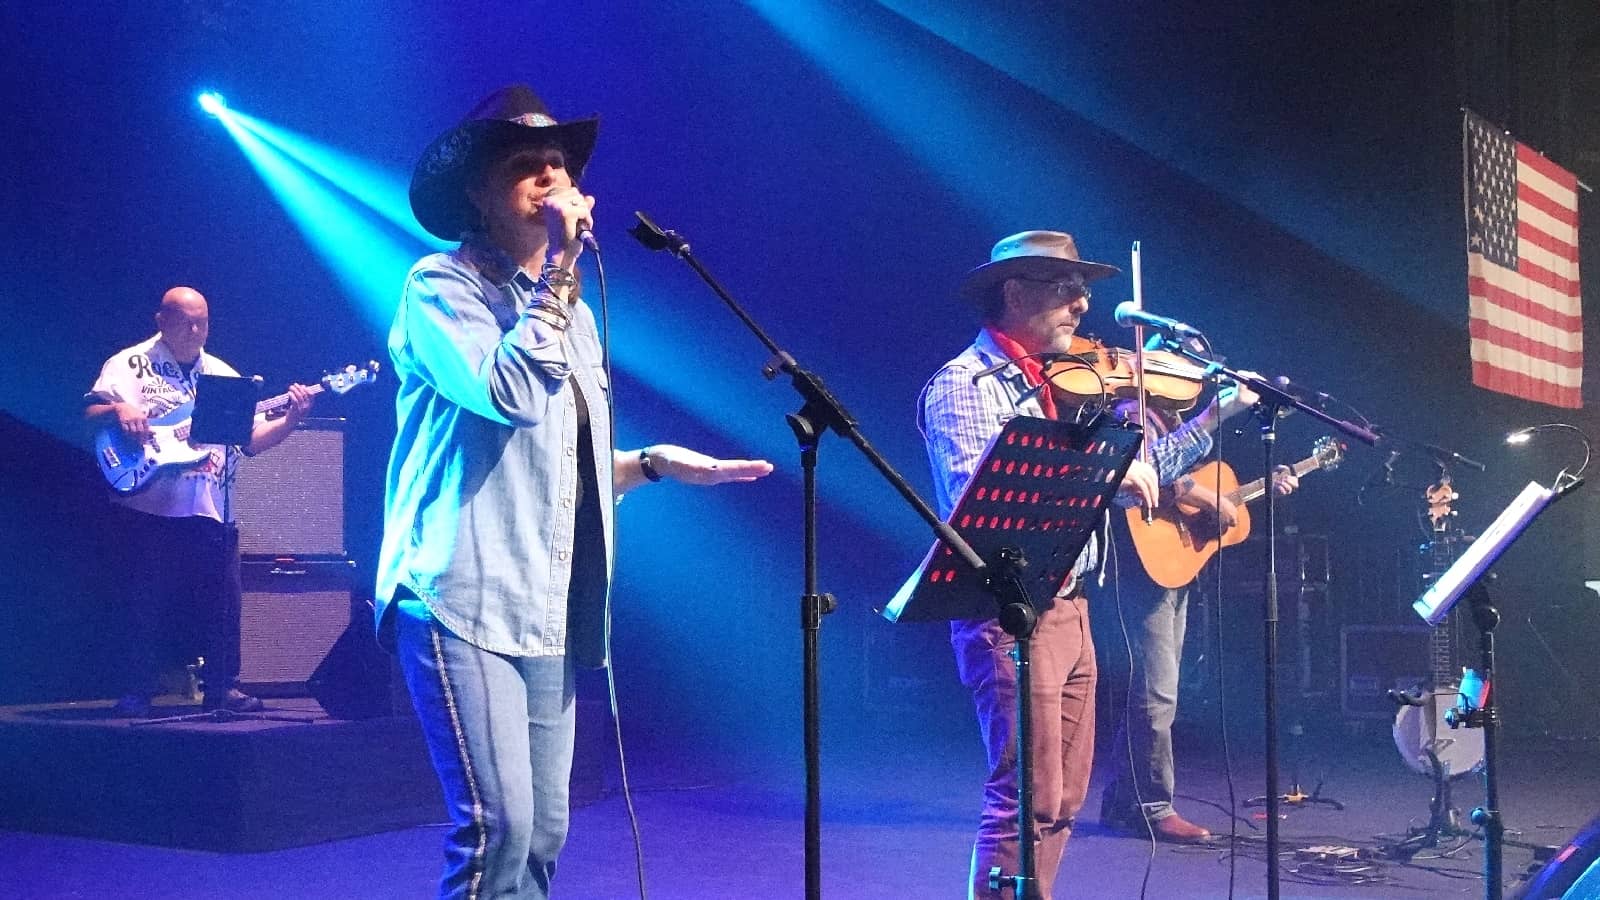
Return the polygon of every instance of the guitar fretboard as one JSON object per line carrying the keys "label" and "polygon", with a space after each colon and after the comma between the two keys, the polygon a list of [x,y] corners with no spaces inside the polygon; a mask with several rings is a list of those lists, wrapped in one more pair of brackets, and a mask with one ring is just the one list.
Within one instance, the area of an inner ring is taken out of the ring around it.
{"label": "guitar fretboard", "polygon": [[[1265,494],[1265,478],[1259,478],[1250,482],[1242,484],[1233,491],[1226,494],[1227,498],[1236,505],[1252,502]],[[1296,477],[1304,475],[1320,466],[1321,462],[1319,455],[1315,454],[1294,464],[1290,469]]]}
{"label": "guitar fretboard", "polygon": [[[255,408],[255,412],[264,414],[270,413],[288,405],[291,401],[291,396],[288,392],[260,401]],[[327,390],[322,384],[308,386],[309,392],[314,396]]]}

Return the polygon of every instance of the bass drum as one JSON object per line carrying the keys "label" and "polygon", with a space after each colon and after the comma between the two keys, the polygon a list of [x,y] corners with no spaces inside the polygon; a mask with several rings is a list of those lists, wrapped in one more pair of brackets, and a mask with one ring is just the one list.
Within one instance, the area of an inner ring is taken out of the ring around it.
{"label": "bass drum", "polygon": [[1396,716],[1392,731],[1396,747],[1403,760],[1414,772],[1432,778],[1434,774],[1429,757],[1430,750],[1438,759],[1446,779],[1481,770],[1484,762],[1484,741],[1482,728],[1453,728],[1445,721],[1445,713],[1453,708],[1456,695],[1456,685],[1445,685],[1431,691],[1421,706],[1402,706]]}

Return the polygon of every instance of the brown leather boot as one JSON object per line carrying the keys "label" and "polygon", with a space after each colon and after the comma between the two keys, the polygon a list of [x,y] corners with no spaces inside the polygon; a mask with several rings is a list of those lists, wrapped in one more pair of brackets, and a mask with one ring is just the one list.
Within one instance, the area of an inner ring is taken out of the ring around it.
{"label": "brown leather boot", "polygon": [[1150,823],[1152,830],[1157,840],[1172,843],[1193,844],[1210,842],[1212,835],[1208,830],[1186,820],[1180,815],[1175,813]]}

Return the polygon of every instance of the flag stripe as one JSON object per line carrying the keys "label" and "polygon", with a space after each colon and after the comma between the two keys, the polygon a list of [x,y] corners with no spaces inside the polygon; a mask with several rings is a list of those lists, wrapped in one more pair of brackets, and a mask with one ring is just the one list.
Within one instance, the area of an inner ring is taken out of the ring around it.
{"label": "flag stripe", "polygon": [[1512,350],[1523,355],[1566,371],[1575,379],[1581,373],[1582,357],[1581,348],[1575,351],[1561,349],[1511,329],[1499,327],[1489,319],[1475,316],[1469,320],[1469,334],[1475,339],[1489,342],[1495,346]]}
{"label": "flag stripe", "polygon": [[1496,326],[1542,342],[1560,350],[1582,352],[1582,331],[1553,328],[1547,320],[1555,315],[1547,309],[1529,304],[1523,299],[1497,291],[1487,295],[1474,293],[1470,296],[1469,316],[1486,319]]}
{"label": "flag stripe", "polygon": [[1550,289],[1557,294],[1575,300],[1578,295],[1578,286],[1576,282],[1540,265],[1523,252],[1523,246],[1519,241],[1519,259],[1517,272],[1532,282]]}
{"label": "flag stripe", "polygon": [[1559,265],[1576,264],[1578,258],[1577,247],[1573,244],[1561,239],[1557,236],[1536,227],[1525,217],[1518,223],[1517,230],[1518,238],[1553,257],[1548,266],[1554,270],[1560,271]]}
{"label": "flag stripe", "polygon": [[1574,174],[1557,165],[1525,145],[1517,142],[1517,162],[1532,169],[1541,176],[1575,194],[1577,187],[1577,179]]}
{"label": "flag stripe", "polygon": [[1545,382],[1558,387],[1578,388],[1581,383],[1581,371],[1560,366],[1528,356],[1515,349],[1494,344],[1487,339],[1472,340],[1472,357],[1475,362],[1482,362],[1502,371]]}
{"label": "flag stripe", "polygon": [[1534,379],[1525,374],[1500,369],[1484,361],[1473,360],[1473,382],[1480,387],[1564,408],[1581,408],[1581,389],[1577,387],[1562,387]]}
{"label": "flag stripe", "polygon": [[[1546,320],[1552,326],[1581,332],[1581,306],[1578,298],[1568,294],[1562,294],[1535,282],[1531,282],[1518,273],[1497,266],[1474,253],[1469,261],[1469,287],[1472,293],[1482,296],[1493,296],[1488,288],[1502,292],[1510,297],[1519,297],[1534,305],[1547,309],[1557,317]],[[1486,288],[1481,290],[1471,284],[1474,279],[1481,279]]]}
{"label": "flag stripe", "polygon": [[1562,223],[1529,205],[1524,204],[1519,207],[1519,234],[1524,226],[1564,245],[1576,247],[1578,242],[1577,226]]}
{"label": "flag stripe", "polygon": [[1518,194],[1519,205],[1532,208],[1556,221],[1569,226],[1576,227],[1578,219],[1575,207],[1561,204],[1549,197],[1533,191],[1521,190]]}

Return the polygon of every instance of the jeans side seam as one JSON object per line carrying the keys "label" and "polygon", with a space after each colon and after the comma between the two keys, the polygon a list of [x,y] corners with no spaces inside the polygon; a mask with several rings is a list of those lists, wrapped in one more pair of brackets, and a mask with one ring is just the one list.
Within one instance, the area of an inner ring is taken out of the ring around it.
{"label": "jeans side seam", "polygon": [[484,822],[482,799],[474,776],[472,764],[443,653],[438,627],[430,621],[428,628],[435,664],[438,671],[442,690],[463,771],[463,775],[472,804],[472,826],[477,833],[477,839],[472,858],[473,873],[468,890],[468,900],[478,897],[484,870],[484,859],[487,847],[487,829]]}

